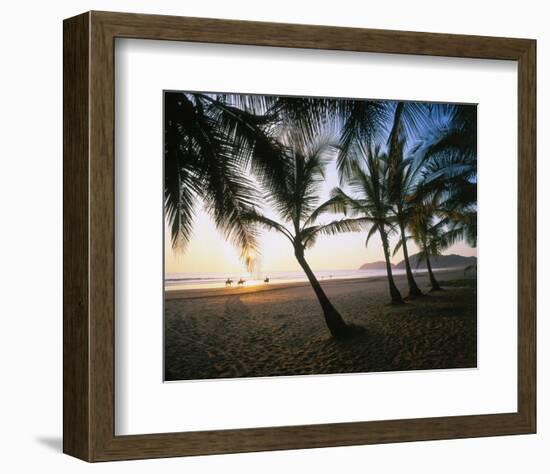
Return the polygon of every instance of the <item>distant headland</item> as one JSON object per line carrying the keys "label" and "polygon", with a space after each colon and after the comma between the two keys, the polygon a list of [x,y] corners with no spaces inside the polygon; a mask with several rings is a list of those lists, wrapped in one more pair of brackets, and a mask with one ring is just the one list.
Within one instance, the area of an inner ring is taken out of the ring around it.
{"label": "distant headland", "polygon": [[[477,263],[477,258],[473,256],[467,257],[456,254],[452,254],[448,255],[439,255],[437,256],[431,255],[430,260],[432,268],[447,268],[460,267],[474,265]],[[420,253],[409,255],[410,264],[413,269],[425,269],[426,267],[425,258],[419,264]],[[360,266],[358,270],[377,270],[386,268],[385,262],[380,261],[366,263]],[[397,269],[405,269],[405,262],[404,260],[396,264],[392,264],[392,268]]]}

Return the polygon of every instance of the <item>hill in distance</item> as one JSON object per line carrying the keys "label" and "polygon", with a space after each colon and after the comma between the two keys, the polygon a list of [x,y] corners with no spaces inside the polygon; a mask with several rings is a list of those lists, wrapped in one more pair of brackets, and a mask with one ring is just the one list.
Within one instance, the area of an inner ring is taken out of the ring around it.
{"label": "hill in distance", "polygon": [[[455,254],[449,254],[451,255],[430,256],[430,261],[433,269],[442,268],[463,267],[471,265],[475,265],[477,262],[477,257],[467,257]],[[426,269],[425,259],[418,265],[419,253],[408,256],[412,270],[413,269]],[[371,262],[363,264],[359,269],[362,270],[385,269],[385,262],[381,261]],[[402,261],[396,264],[392,264],[392,268],[399,269],[405,269],[405,263],[403,259]]]}
{"label": "hill in distance", "polygon": [[[360,270],[372,270],[385,269],[387,264],[383,261],[377,261],[375,262],[371,262],[363,264],[359,269]],[[396,266],[392,264],[392,267]]]}

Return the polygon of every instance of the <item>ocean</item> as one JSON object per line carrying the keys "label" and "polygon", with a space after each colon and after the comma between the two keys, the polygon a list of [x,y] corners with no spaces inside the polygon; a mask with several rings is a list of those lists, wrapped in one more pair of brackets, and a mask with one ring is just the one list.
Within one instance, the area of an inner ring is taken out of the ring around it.
{"label": "ocean", "polygon": [[[220,288],[225,287],[225,283],[228,278],[233,280],[232,286],[237,286],[237,282],[241,279],[245,280],[244,286],[248,286],[264,284],[264,279],[268,276],[270,284],[276,284],[294,282],[307,281],[306,275],[301,271],[279,271],[262,274],[237,274],[197,272],[166,273],[164,282],[166,290],[204,289],[209,288]],[[322,270],[314,272],[320,282],[332,279],[344,279],[378,277],[386,275],[386,270],[381,269],[379,270]],[[397,270],[393,270],[394,275],[405,274],[404,270]]]}

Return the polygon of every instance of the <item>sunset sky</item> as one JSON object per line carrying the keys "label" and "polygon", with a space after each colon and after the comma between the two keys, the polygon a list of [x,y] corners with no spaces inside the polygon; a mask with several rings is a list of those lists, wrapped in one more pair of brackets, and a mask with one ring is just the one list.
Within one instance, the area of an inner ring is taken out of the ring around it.
{"label": "sunset sky", "polygon": [[[235,276],[244,275],[248,273],[239,258],[239,252],[231,243],[227,242],[216,228],[211,218],[202,209],[197,208],[193,229],[193,237],[183,252],[174,252],[171,247],[169,230],[165,228],[165,273],[186,272],[220,272]],[[381,242],[378,234],[372,237],[367,248],[365,247],[366,231],[362,232],[319,237],[314,247],[306,251],[306,257],[313,270],[358,269],[363,263],[384,260]],[[294,271],[301,270],[294,256],[292,245],[284,236],[273,231],[262,231],[261,244],[261,259],[258,266],[258,273],[265,275],[275,271]],[[326,169],[326,181],[323,187],[319,203],[327,199],[331,189],[339,185],[334,162],[333,160]],[[476,249],[460,242],[443,253],[447,254],[454,253],[466,256],[476,256]],[[264,207],[268,216],[284,223],[273,211]],[[391,260],[396,264],[404,258],[400,250]],[[410,255],[419,250],[411,240],[408,244]],[[327,216],[320,218],[319,222],[327,222],[343,216]],[[390,242],[392,247],[398,242],[397,235],[393,235]]]}

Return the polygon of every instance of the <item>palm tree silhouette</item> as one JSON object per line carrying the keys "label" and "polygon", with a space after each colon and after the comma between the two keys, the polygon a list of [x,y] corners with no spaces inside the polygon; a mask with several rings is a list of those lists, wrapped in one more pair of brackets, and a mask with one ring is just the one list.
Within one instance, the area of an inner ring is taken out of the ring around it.
{"label": "palm tree silhouette", "polygon": [[332,235],[344,232],[360,231],[367,224],[367,219],[343,219],[321,224],[316,222],[318,217],[328,209],[326,205],[317,206],[319,199],[319,189],[324,180],[325,167],[330,158],[331,147],[325,143],[310,144],[303,141],[300,144],[294,143],[287,150],[288,160],[291,164],[283,187],[270,187],[265,198],[268,203],[277,213],[283,222],[277,221],[266,216],[255,206],[242,214],[243,221],[254,224],[269,230],[274,230],[285,236],[292,246],[295,257],[306,275],[318,299],[324,315],[325,322],[332,336],[336,338],[344,337],[350,333],[350,328],[328,298],[306,259],[305,251],[314,245],[316,238],[320,235]]}
{"label": "palm tree silhouette", "polygon": [[389,200],[387,185],[387,178],[388,170],[387,161],[380,153],[379,147],[375,148],[362,144],[354,147],[354,159],[349,163],[348,178],[347,184],[352,192],[351,196],[338,187],[332,190],[331,199],[322,205],[323,211],[340,212],[354,216],[359,216],[362,221],[371,224],[365,243],[365,247],[377,231],[381,239],[385,259],[390,296],[392,303],[397,304],[403,303],[401,295],[394,282],[390,255],[389,236],[394,230],[394,219],[391,204]]}
{"label": "palm tree silhouette", "polygon": [[[443,290],[435,277],[431,264],[430,256],[436,256],[441,254],[441,251],[448,247],[448,243],[444,236],[446,220],[441,220],[436,223],[434,222],[436,209],[433,203],[427,204],[421,202],[417,202],[414,208],[413,216],[409,224],[411,234],[410,238],[414,240],[420,249],[420,252],[417,261],[417,266],[425,259],[432,291]],[[396,246],[396,251],[398,250],[398,246]]]}
{"label": "palm tree silhouette", "polygon": [[[419,169],[414,167],[414,174],[408,169],[410,162],[403,159],[403,150],[406,138],[416,136],[419,130],[423,130],[429,123],[426,116],[432,107],[428,104],[409,102],[379,101],[363,101],[353,100],[339,110],[338,116],[342,124],[342,130],[340,140],[340,152],[337,163],[340,175],[341,183],[345,184],[348,179],[353,178],[354,160],[363,154],[357,147],[362,147],[364,143],[371,144],[375,143],[380,144],[386,141],[388,168],[388,172],[385,178],[388,198],[394,206],[394,212],[397,217],[397,226],[403,236],[410,210],[405,201],[405,197],[413,185],[413,177]],[[408,249],[405,243],[403,249],[410,299],[423,295],[414,279],[410,265]]]}
{"label": "palm tree silhouette", "polygon": [[392,129],[389,135],[388,142],[388,190],[389,200],[393,205],[397,223],[399,229],[409,289],[409,298],[415,298],[423,295],[415,281],[411,269],[407,245],[406,228],[415,206],[409,204],[408,197],[413,192],[418,179],[418,173],[422,165],[411,159],[404,159],[405,134],[403,133],[402,118],[404,103],[399,101],[395,109]]}

